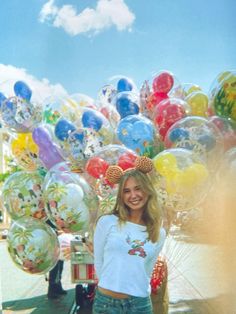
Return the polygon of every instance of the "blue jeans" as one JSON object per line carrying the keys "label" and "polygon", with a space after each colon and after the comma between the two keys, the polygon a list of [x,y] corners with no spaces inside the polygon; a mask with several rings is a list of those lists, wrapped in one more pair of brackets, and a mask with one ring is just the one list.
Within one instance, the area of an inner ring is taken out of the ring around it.
{"label": "blue jeans", "polygon": [[136,314],[140,313],[145,314],[153,314],[152,307],[152,303],[150,297],[139,297],[129,296],[128,298],[120,299],[114,298],[110,296],[106,295],[102,293],[97,289],[93,305],[93,314]]}

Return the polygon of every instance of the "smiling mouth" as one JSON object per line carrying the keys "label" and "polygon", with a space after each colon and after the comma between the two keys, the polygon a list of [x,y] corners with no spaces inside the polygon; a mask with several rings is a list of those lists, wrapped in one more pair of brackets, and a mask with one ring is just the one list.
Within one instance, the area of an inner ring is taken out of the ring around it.
{"label": "smiling mouth", "polygon": [[131,201],[128,203],[135,205],[139,204],[141,201],[142,200],[134,200],[136,201]]}

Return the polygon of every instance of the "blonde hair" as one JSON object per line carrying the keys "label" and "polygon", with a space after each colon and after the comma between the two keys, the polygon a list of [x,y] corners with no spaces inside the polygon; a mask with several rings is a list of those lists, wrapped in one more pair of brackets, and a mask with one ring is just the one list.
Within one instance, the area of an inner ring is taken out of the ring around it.
{"label": "blonde hair", "polygon": [[147,194],[148,198],[147,202],[146,207],[143,213],[142,219],[144,222],[147,229],[148,237],[149,240],[154,243],[158,241],[159,235],[162,219],[162,212],[161,208],[158,203],[157,194],[150,178],[148,174],[145,174],[140,171],[136,169],[130,169],[124,173],[120,180],[117,195],[115,207],[111,213],[115,215],[119,218],[120,223],[124,223],[128,220],[129,210],[123,201],[123,192],[124,186],[128,178],[133,177],[140,185],[143,192]]}

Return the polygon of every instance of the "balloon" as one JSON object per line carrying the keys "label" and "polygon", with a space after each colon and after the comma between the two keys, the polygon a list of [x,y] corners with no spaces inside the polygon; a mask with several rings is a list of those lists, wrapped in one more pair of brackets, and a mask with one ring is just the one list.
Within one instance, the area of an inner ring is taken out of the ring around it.
{"label": "balloon", "polygon": [[213,116],[209,118],[209,121],[215,124],[220,131],[223,137],[224,146],[224,150],[226,151],[235,146],[236,146],[236,122],[229,118],[225,118],[217,116]]}
{"label": "balloon", "polygon": [[1,110],[2,103],[7,99],[4,94],[0,92],[0,108]]}
{"label": "balloon", "polygon": [[42,105],[43,107],[43,122],[54,126],[61,119],[66,119],[66,120],[74,122],[76,120],[77,116],[76,111],[77,108],[67,97],[51,96],[44,100]]}
{"label": "balloon", "polygon": [[100,89],[98,93],[98,97],[97,102],[99,106],[105,106],[112,103],[112,99],[114,98],[117,93],[117,91],[115,87],[113,85],[107,84]]}
{"label": "balloon", "polygon": [[116,108],[120,115],[121,119],[122,119],[127,116],[130,115],[138,114],[139,112],[138,100],[136,96],[130,92],[120,92],[122,93],[118,93],[116,97],[115,96],[114,101]]}
{"label": "balloon", "polygon": [[12,223],[8,233],[7,241],[8,249],[11,258],[15,265],[25,272],[31,274],[39,274],[37,275],[45,274],[53,268],[57,262],[59,257],[60,250],[59,243],[55,231],[45,223],[30,217],[26,218],[22,217]]}
{"label": "balloon", "polygon": [[193,92],[186,97],[185,100],[189,105],[191,110],[190,113],[191,115],[198,116],[207,117],[208,107],[208,96],[202,92],[200,91],[196,91],[198,92]]}
{"label": "balloon", "polygon": [[153,91],[155,92],[167,94],[170,91],[174,84],[174,80],[173,75],[169,72],[165,71],[156,76],[153,80],[152,87],[153,87]]}
{"label": "balloon", "polygon": [[147,156],[151,158],[159,152],[160,147],[160,143],[158,142],[157,133],[155,128],[152,122],[148,119],[140,115],[131,115],[121,119],[117,127],[117,136],[120,141],[128,148],[133,150],[139,155],[143,155]]}
{"label": "balloon", "polygon": [[41,121],[42,117],[42,112],[41,106],[31,103],[27,100],[20,97],[14,96],[15,97],[10,97],[4,101],[3,100],[1,108],[2,114],[2,119],[4,124],[6,128],[9,128],[17,132],[22,133],[28,133]]}
{"label": "balloon", "polygon": [[30,88],[25,82],[21,81],[17,81],[14,85],[14,89],[15,95],[20,97],[28,101],[30,101],[32,94],[32,90]]}
{"label": "balloon", "polygon": [[161,136],[164,140],[164,138],[168,130],[174,123],[183,118],[187,115],[189,111],[189,107],[187,103],[184,101],[180,99],[175,98],[172,98],[161,101],[159,104],[155,109],[153,115],[153,120],[156,127],[158,129]]}
{"label": "balloon", "polygon": [[147,105],[146,105],[148,109],[152,114],[155,108],[160,102],[169,98],[167,94],[166,93],[162,93],[154,92],[156,93],[152,93],[147,99]]}
{"label": "balloon", "polygon": [[154,183],[156,187],[158,198],[164,208],[168,207],[175,211],[183,211],[191,209],[204,199],[210,187],[210,174],[207,165],[196,156],[193,152],[186,149],[178,148],[174,149],[168,149],[160,153],[153,158],[153,163],[157,173],[157,177]]}
{"label": "balloon", "polygon": [[201,91],[201,87],[195,84],[189,83],[184,83],[183,82],[182,87],[184,93],[184,97],[186,97],[192,93],[194,92],[198,92]]}
{"label": "balloon", "polygon": [[128,91],[132,91],[133,87],[133,83],[130,79],[126,78],[123,78],[119,79],[119,80],[117,84],[117,91],[119,92]]}
{"label": "balloon", "polygon": [[135,163],[136,157],[137,159],[137,155],[133,153],[129,152],[126,152],[124,153],[119,157],[118,162],[118,166],[119,166],[124,170],[131,168],[133,168]]}
{"label": "balloon", "polygon": [[210,90],[210,97],[209,95],[210,102],[210,106],[213,110],[214,113],[219,116],[227,118],[231,118],[232,120],[236,121],[236,71],[228,71],[220,75],[217,79],[217,85],[212,87]]}
{"label": "balloon", "polygon": [[4,205],[8,212],[11,217],[15,219],[22,217],[29,217],[29,216],[40,219],[45,220],[47,219],[43,197],[42,187],[43,183],[43,177],[36,172],[19,171],[9,176],[4,183],[2,192]]}
{"label": "balloon", "polygon": [[76,111],[78,107],[84,107],[91,108],[96,110],[97,109],[95,105],[95,101],[90,97],[89,96],[84,94],[77,93],[75,94],[70,95],[68,99],[66,100],[68,101],[71,106],[72,104],[73,109]]}
{"label": "balloon", "polygon": [[55,134],[55,135],[59,140],[64,141],[68,138],[69,134],[70,133],[76,130],[76,128],[72,123],[65,119],[61,119],[56,123],[55,128],[54,132]]}
{"label": "balloon", "polygon": [[198,141],[197,139],[198,143],[199,143],[203,146],[204,146],[207,152],[213,150],[216,145],[216,140],[214,134],[204,134],[200,136],[199,135]]}
{"label": "balloon", "polygon": [[[111,144],[105,147],[104,147],[92,157],[87,161],[88,165],[91,165],[91,170],[88,171],[88,175],[91,179],[89,184],[92,186],[99,198],[99,204],[98,215],[111,212],[114,207],[116,200],[117,184],[112,184],[106,179],[105,174],[108,166],[113,165],[119,165],[124,170],[128,168],[133,165],[134,161],[137,157],[137,154],[131,150],[121,145]],[[93,164],[96,164],[96,160],[102,160],[102,165],[98,172],[94,174],[92,169]],[[89,162],[92,158],[92,163]],[[95,219],[94,222],[95,225]]]}
{"label": "balloon", "polygon": [[95,178],[100,178],[101,175],[105,175],[106,171],[109,166],[109,165],[104,159],[97,157],[93,157],[89,159],[86,165],[86,170],[89,174]]}
{"label": "balloon", "polygon": [[91,128],[97,131],[99,131],[102,126],[103,122],[100,116],[101,114],[91,110],[87,110],[86,112],[85,110],[82,116],[82,122],[83,126],[87,128]]}
{"label": "balloon", "polygon": [[4,183],[2,191],[4,205],[12,219],[17,219],[23,217],[29,217],[29,216],[40,219],[45,220],[47,219],[45,208],[45,204],[43,198],[43,187],[42,189],[43,181],[43,177],[36,172],[19,171],[9,176]]}
{"label": "balloon", "polygon": [[167,132],[164,141],[165,147],[172,148],[177,147],[181,148],[185,148],[191,150],[203,160],[206,162],[210,170],[214,172],[221,157],[223,153],[224,148],[223,143],[223,138],[218,128],[214,124],[214,123],[205,118],[197,116],[190,116],[182,119],[173,124]]}
{"label": "balloon", "polygon": [[169,171],[177,168],[177,161],[175,156],[169,152],[165,152],[165,151],[161,153],[154,157],[153,162],[154,166],[158,173],[159,173],[164,176],[169,173]]}
{"label": "balloon", "polygon": [[39,164],[38,153],[38,147],[33,140],[32,135],[31,133],[20,133],[12,140],[11,145],[12,152],[18,163],[22,167],[27,170],[33,171],[37,169],[40,163]]}
{"label": "balloon", "polygon": [[59,148],[53,142],[51,138],[50,134],[46,128],[42,126],[36,127],[33,131],[32,135],[33,139],[38,146],[39,148],[39,157],[42,162],[47,169],[49,169],[55,164],[63,161],[63,159],[59,151]]}
{"label": "balloon", "polygon": [[98,197],[90,187],[83,177],[76,173],[70,171],[56,170],[56,168],[52,168],[45,177],[44,186],[44,197],[47,204],[47,213],[58,229],[71,233],[77,232],[82,233],[87,232],[89,227],[90,221],[89,222],[91,212],[97,212],[98,206]]}
{"label": "balloon", "polygon": [[183,128],[173,128],[169,133],[169,138],[171,142],[175,142],[181,139],[187,139],[189,138],[189,134],[188,130],[187,130]]}

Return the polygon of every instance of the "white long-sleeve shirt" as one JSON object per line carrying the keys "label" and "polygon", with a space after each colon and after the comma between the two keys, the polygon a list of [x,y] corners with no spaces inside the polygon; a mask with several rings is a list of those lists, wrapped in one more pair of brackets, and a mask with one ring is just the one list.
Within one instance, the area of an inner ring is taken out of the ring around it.
{"label": "white long-sleeve shirt", "polygon": [[100,218],[97,223],[94,236],[94,260],[96,273],[99,281],[97,286],[117,292],[139,297],[144,297],[149,296],[151,291],[150,280],[155,263],[164,243],[166,236],[165,230],[161,227],[159,241],[155,243],[147,240],[148,234],[146,231],[146,227],[144,226],[129,222],[119,225],[118,218],[114,215],[105,215]]}

